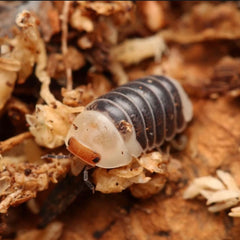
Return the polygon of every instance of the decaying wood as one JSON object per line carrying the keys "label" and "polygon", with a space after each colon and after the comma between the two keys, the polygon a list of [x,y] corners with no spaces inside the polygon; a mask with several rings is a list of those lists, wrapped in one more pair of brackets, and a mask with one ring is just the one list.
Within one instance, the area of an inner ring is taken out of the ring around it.
{"label": "decaying wood", "polygon": [[[156,195],[149,199],[143,201],[139,201],[130,197],[127,193],[123,194],[107,195],[96,195],[80,206],[81,198],[60,218],[65,224],[65,230],[63,239],[69,239],[74,236],[78,239],[171,239],[197,239],[201,240],[206,239],[238,239],[239,233],[239,219],[230,219],[225,212],[218,214],[213,214],[208,212],[205,206],[205,201],[197,200],[183,200],[183,193],[190,181],[199,176],[214,175],[216,170],[220,168],[231,173],[234,177],[239,187],[240,185],[239,171],[240,163],[238,160],[240,156],[239,147],[239,139],[240,127],[238,123],[240,119],[238,100],[225,97],[217,100],[199,100],[194,103],[194,110],[195,116],[193,121],[186,133],[189,140],[185,151],[176,154],[175,157],[182,162],[181,178],[174,184],[170,182],[166,185],[164,192]],[[191,222],[191,228],[188,227]]]}
{"label": "decaying wood", "polygon": [[[142,240],[149,239],[170,240],[240,239],[239,200],[228,202],[226,194],[210,199],[209,189],[205,189],[193,199],[186,199],[186,190],[193,183],[207,178],[218,190],[235,190],[230,194],[239,198],[240,176],[240,103],[240,62],[239,58],[240,16],[239,3],[232,1],[228,2],[200,1],[161,2],[153,1],[148,2],[88,1],[68,2],[54,1],[41,5],[41,11],[29,12],[25,11],[20,14],[17,23],[19,28],[13,31],[14,38],[0,38],[1,69],[4,88],[0,89],[2,99],[0,117],[12,118],[11,112],[15,109],[20,112],[20,118],[27,114],[28,127],[25,121],[14,125],[17,129],[13,131],[15,135],[10,138],[0,142],[0,201],[0,210],[3,214],[0,219],[0,235],[10,239],[22,240],[26,239],[81,240],[90,239]],[[142,156],[132,173],[129,167],[109,170],[93,169],[92,182],[97,186],[95,194],[86,196],[84,192],[88,190],[82,180],[83,173],[75,177],[69,174],[71,167],[73,175],[82,168],[77,161],[71,163],[71,159],[58,157],[60,153],[68,154],[63,144],[67,130],[76,114],[82,111],[87,103],[116,86],[126,82],[150,74],[165,74],[177,79],[181,83],[193,102],[194,110],[194,118],[182,135],[186,148],[173,149],[174,143],[170,146],[169,157],[166,162],[159,157],[154,162],[154,152]],[[41,83],[40,98],[30,104],[25,97],[30,95],[25,84],[31,74],[36,76]],[[220,202],[233,207],[215,214],[207,210],[220,210],[214,203]],[[11,26],[2,20],[0,33],[9,34]],[[223,173],[230,181],[223,181],[216,187],[216,178],[223,179]],[[52,159],[40,159],[44,153],[51,154]],[[12,4],[14,11],[27,5]],[[134,178],[137,171],[142,174],[138,181]],[[0,9],[11,9],[1,2]],[[20,83],[25,94],[19,93]],[[25,132],[27,127],[31,130],[35,138],[29,132]],[[214,204],[206,207],[206,203]]]}

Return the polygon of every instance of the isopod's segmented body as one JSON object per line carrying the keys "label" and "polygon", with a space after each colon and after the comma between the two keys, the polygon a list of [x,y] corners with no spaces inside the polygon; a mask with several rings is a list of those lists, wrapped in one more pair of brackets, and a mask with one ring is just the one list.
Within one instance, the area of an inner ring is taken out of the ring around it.
{"label": "isopod's segmented body", "polygon": [[91,165],[106,168],[113,168],[126,165],[132,160],[132,157],[139,157],[142,153],[160,146],[166,141],[172,140],[176,134],[184,130],[186,123],[190,121],[192,117],[192,104],[181,86],[176,80],[163,76],[148,76],[125,84],[91,102],[82,113],[77,116],[70,129],[66,140],[66,144],[70,152],[77,156],[84,161]]}

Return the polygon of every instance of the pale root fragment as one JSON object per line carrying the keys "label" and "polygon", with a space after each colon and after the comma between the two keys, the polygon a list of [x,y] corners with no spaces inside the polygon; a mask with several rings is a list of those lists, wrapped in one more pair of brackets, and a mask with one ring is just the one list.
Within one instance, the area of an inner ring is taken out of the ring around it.
{"label": "pale root fragment", "polygon": [[208,211],[211,212],[218,212],[229,208],[238,204],[239,200],[237,199],[231,199],[226,202],[222,202],[222,203],[215,204],[212,206],[208,207]]}
{"label": "pale root fragment", "polygon": [[217,170],[216,173],[218,177],[226,186],[229,190],[238,191],[239,191],[239,188],[236,183],[233,177],[228,173],[221,170]]}
{"label": "pale root fragment", "polygon": [[[207,199],[206,205],[212,205],[207,209],[211,212],[218,212],[229,208],[238,204],[240,200],[240,190],[237,185],[233,177],[228,173],[221,170],[217,170],[217,175],[219,179],[209,176],[197,178],[192,183],[185,191],[183,197],[186,199],[194,198],[198,195],[200,195]],[[229,214],[229,216],[236,217],[240,217],[240,214],[238,214],[238,208],[233,208]]]}
{"label": "pale root fragment", "polygon": [[114,60],[110,64],[110,70],[114,77],[114,80],[118,86],[122,85],[128,82],[128,77],[123,67],[120,62],[118,62]]}
{"label": "pale root fragment", "polygon": [[152,57],[159,61],[161,58],[163,53],[166,49],[167,48],[163,39],[161,35],[157,34],[152,36],[144,38],[140,38],[130,39],[126,40],[118,45],[113,47],[111,50],[111,55],[112,59],[121,63],[125,66],[128,66],[132,64],[136,64],[140,62],[145,59]]}
{"label": "pale root fragment", "polygon": [[235,208],[231,208],[231,211],[228,215],[232,217],[240,217],[240,207],[233,207]]}
{"label": "pale root fragment", "polygon": [[240,198],[239,200],[240,196],[240,192],[239,190],[237,191],[225,190],[222,190],[218,191],[212,194],[208,199],[206,204],[209,205],[213,203],[216,203],[224,201],[228,201],[232,199],[238,199],[239,202]]}
{"label": "pale root fragment", "polygon": [[114,81],[118,84],[116,85],[121,85],[127,83],[129,79],[125,71],[123,66],[127,66],[131,65],[136,64],[148,58],[154,57],[157,62],[161,59],[162,55],[167,48],[160,34],[157,34],[152,36],[144,38],[140,38],[130,39],[126,40],[118,45],[114,46],[110,51],[110,57],[112,61],[110,62],[109,69],[114,77]]}
{"label": "pale root fragment", "polygon": [[192,184],[185,190],[184,194],[184,198],[187,199],[196,197],[200,192],[202,189],[219,190],[223,190],[224,188],[224,184],[223,186],[222,182],[215,178],[210,176],[204,176],[206,177],[202,177],[194,179]]}

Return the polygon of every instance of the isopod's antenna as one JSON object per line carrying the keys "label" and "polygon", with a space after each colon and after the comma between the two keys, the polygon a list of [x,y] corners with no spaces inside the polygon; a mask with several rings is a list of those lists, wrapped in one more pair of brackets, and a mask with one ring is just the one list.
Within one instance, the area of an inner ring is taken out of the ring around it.
{"label": "isopod's antenna", "polygon": [[47,154],[42,156],[41,155],[41,159],[48,159],[52,158],[57,159],[63,159],[70,158],[73,156],[71,154],[65,155],[61,155],[51,154]]}
{"label": "isopod's antenna", "polygon": [[95,187],[91,181],[89,179],[89,173],[88,171],[92,168],[94,167],[90,166],[85,166],[84,170],[83,171],[83,179],[86,185],[89,187],[93,194],[95,193]]}

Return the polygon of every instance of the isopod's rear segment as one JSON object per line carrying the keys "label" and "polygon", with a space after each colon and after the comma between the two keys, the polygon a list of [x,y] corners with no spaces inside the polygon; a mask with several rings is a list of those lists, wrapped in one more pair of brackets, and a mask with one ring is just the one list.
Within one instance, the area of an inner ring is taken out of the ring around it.
{"label": "isopod's rear segment", "polygon": [[[74,121],[72,128],[69,132],[66,143],[70,137],[74,137],[83,145],[92,149],[94,153],[84,154],[91,157],[96,153],[101,157],[96,166],[107,168],[117,167],[127,165],[131,160],[132,156],[136,157],[140,156],[142,152],[146,152],[162,145],[164,141],[171,141],[176,134],[184,130],[187,122],[191,120],[192,116],[192,105],[188,97],[181,86],[176,80],[163,76],[149,76],[128,83],[119,87],[95,100],[87,106],[85,111],[78,116]],[[81,130],[74,130],[74,124],[81,128]]]}
{"label": "isopod's rear segment", "polygon": [[[144,151],[150,150],[161,145],[165,141],[169,141],[173,139],[176,134],[184,130],[186,123],[192,119],[192,104],[180,84],[176,80],[163,76],[155,76],[153,75],[133,81],[121,86],[97,99],[92,103],[87,106],[87,110],[93,110],[101,112],[110,118],[118,129],[122,122],[125,122],[133,126],[133,131],[135,132],[137,141],[141,146]],[[126,139],[125,132],[121,132],[124,139]]]}

